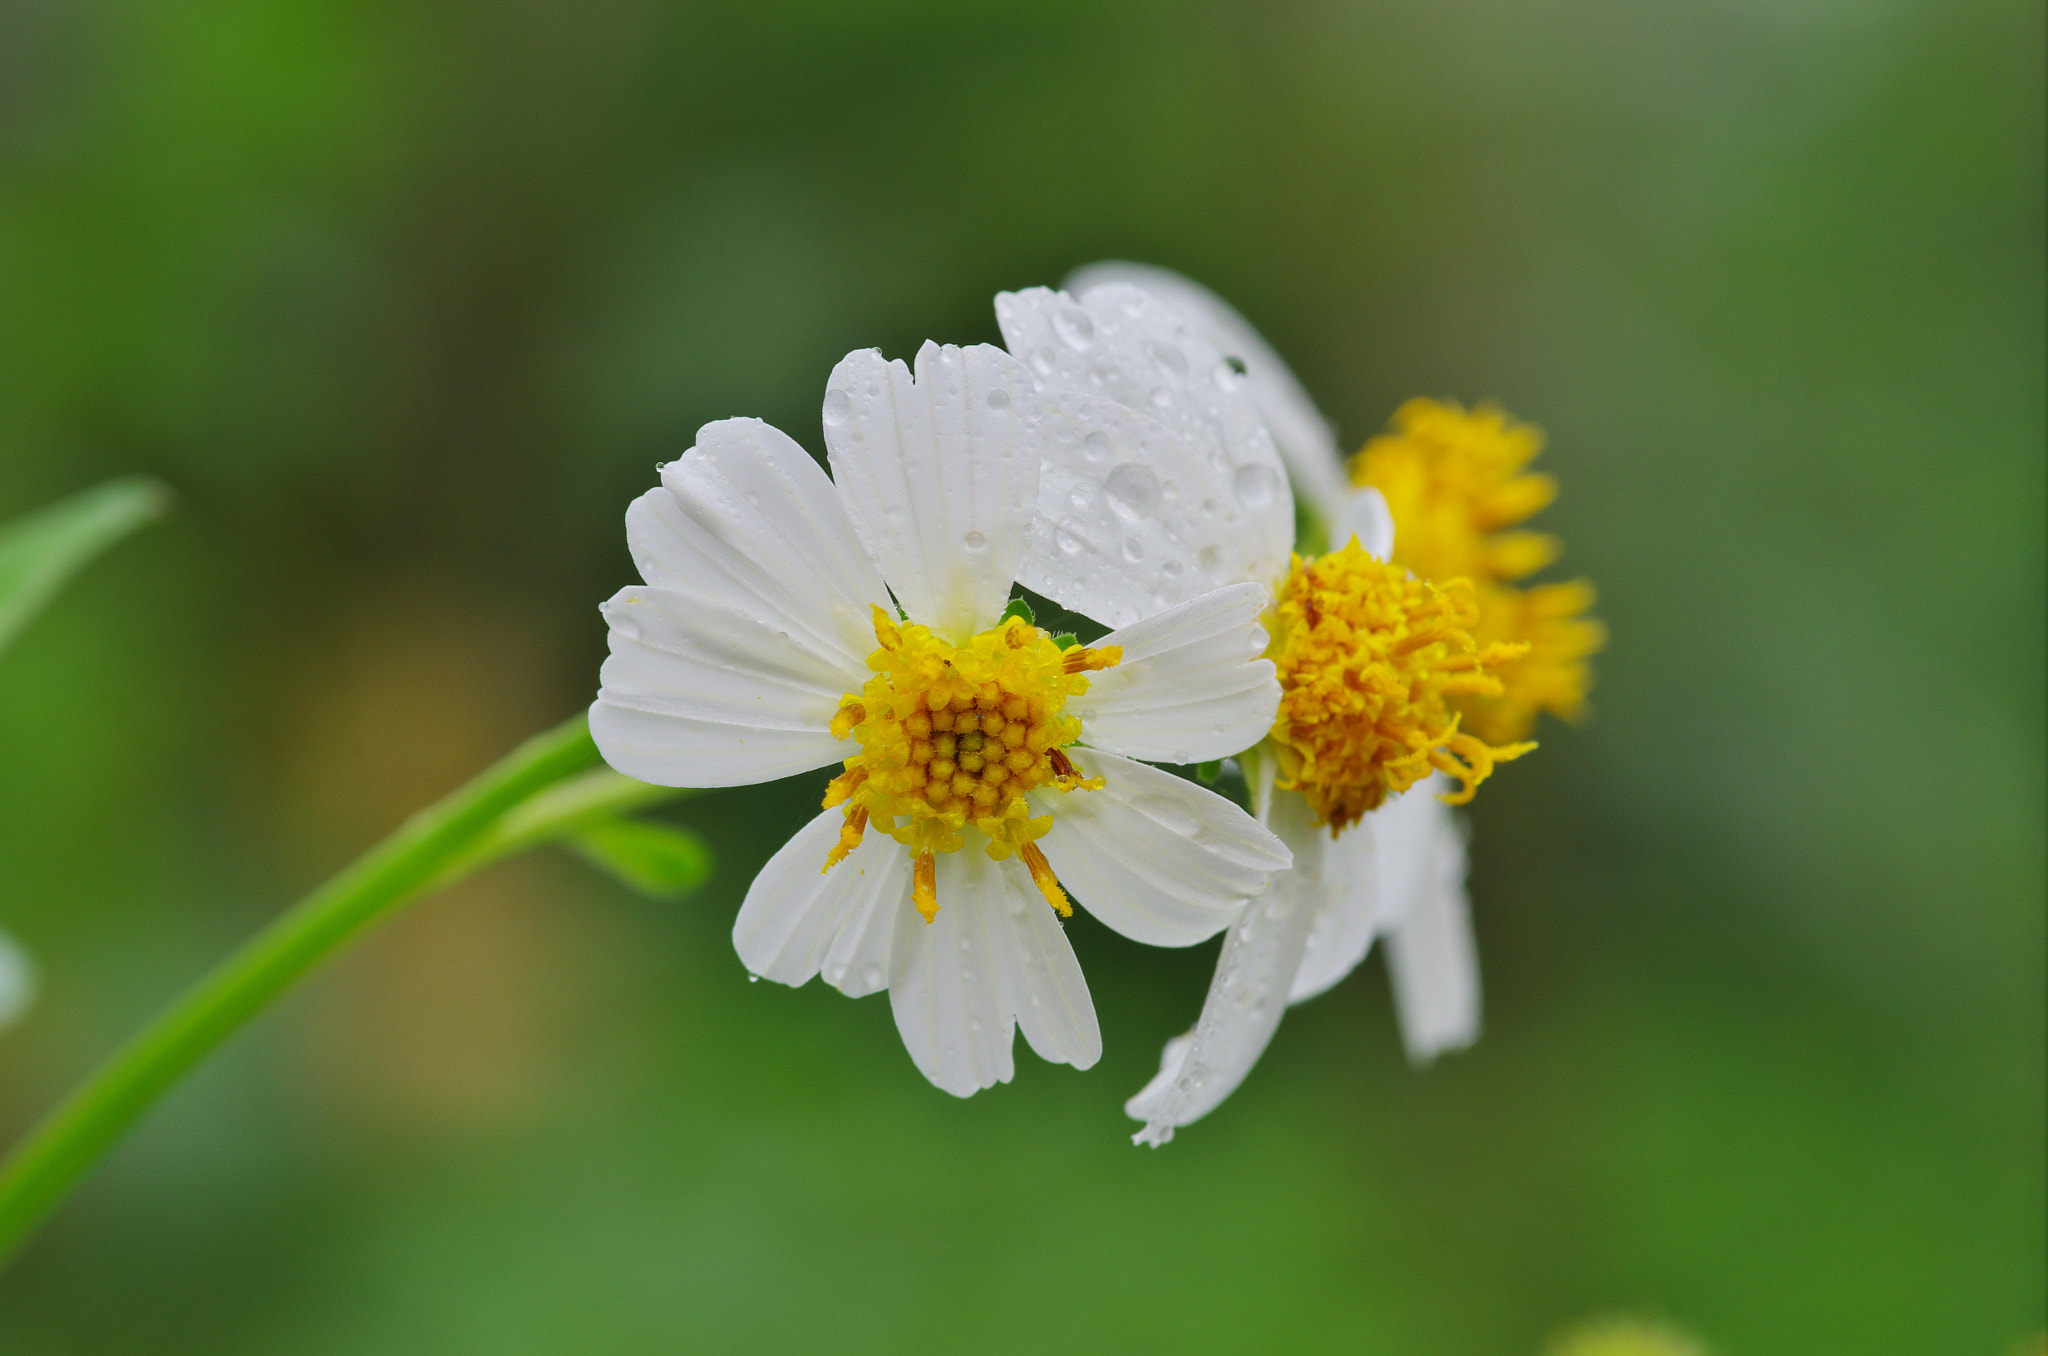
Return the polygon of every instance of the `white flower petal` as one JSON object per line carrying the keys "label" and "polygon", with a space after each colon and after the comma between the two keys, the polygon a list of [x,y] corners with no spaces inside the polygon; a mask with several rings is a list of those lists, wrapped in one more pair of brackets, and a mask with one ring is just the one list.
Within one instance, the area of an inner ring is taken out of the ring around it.
{"label": "white flower petal", "polygon": [[931,626],[959,643],[995,622],[1006,604],[1025,545],[1040,472],[1029,379],[1008,355],[993,346],[941,347],[927,342],[916,355],[915,372],[871,349],[850,354],[836,366],[828,383],[824,409],[825,434],[835,483],[864,546],[911,620]]}
{"label": "white flower petal", "polygon": [[1004,982],[1006,1005],[1034,1050],[1044,1059],[1084,1069],[1091,1067],[1101,1058],[1101,1036],[1088,988],[1059,917],[1035,886],[1021,862],[993,863],[972,846],[962,852],[962,875],[984,882],[989,894],[990,938]]}
{"label": "white flower petal", "polygon": [[1405,1047],[1414,1062],[1425,1063],[1441,1052],[1471,1044],[1479,1034],[1481,1002],[1478,964],[1464,883],[1466,852],[1463,832],[1453,809],[1436,798],[1449,784],[1439,773],[1371,815],[1380,865],[1379,877],[1386,903],[1382,929],[1387,935],[1389,969]]}
{"label": "white flower petal", "polygon": [[1342,511],[1331,532],[1331,549],[1340,549],[1356,537],[1361,548],[1368,554],[1383,561],[1391,558],[1394,544],[1395,526],[1384,497],[1379,490],[1368,487],[1351,492],[1344,500]]}
{"label": "white flower petal", "polygon": [[[1107,421],[1079,446],[1079,460],[1049,429],[1047,457],[1079,476],[1092,476],[1127,520],[1164,516],[1217,582],[1273,582],[1286,570],[1294,536],[1293,504],[1285,470],[1249,390],[1221,353],[1177,311],[1134,287],[1102,287],[1084,300],[1042,288],[997,295],[996,309],[1007,347],[1029,366],[1048,398],[1064,393],[1105,397],[1166,427],[1185,450],[1170,472]],[[1063,407],[1077,418],[1087,411],[1068,401]]]}
{"label": "white flower petal", "polygon": [[1231,756],[1255,744],[1270,731],[1281,695],[1272,661],[1262,658],[1268,638],[1258,619],[1271,600],[1264,586],[1241,584],[1210,592],[1153,617],[1110,633],[1095,644],[1122,646],[1123,658],[1117,666],[1090,675],[1090,691],[1069,701],[1067,711],[1080,718],[1087,745],[1129,757],[1182,764]]}
{"label": "white flower petal", "polygon": [[1160,1073],[1125,1105],[1128,1114],[1147,1123],[1133,1140],[1158,1146],[1171,1138],[1176,1128],[1190,1123],[1214,1109],[1242,1082],[1270,1042],[1286,1008],[1286,990],[1299,965],[1323,885],[1314,866],[1322,859],[1312,840],[1318,831],[1301,796],[1283,796],[1274,804],[1275,830],[1296,852],[1297,867],[1278,876],[1269,895],[1253,901],[1227,933],[1214,978],[1194,1030],[1167,1046]]}
{"label": "white flower petal", "polygon": [[961,1097],[1011,1079],[1014,1021],[1010,1011],[1006,952],[999,956],[991,934],[1006,904],[995,882],[983,879],[983,868],[996,868],[980,852],[964,851],[938,855],[936,883],[939,909],[928,925],[906,896],[895,922],[889,994],[898,1030],[916,1066],[940,1089]]}
{"label": "white flower petal", "polygon": [[1167,269],[1118,261],[1107,261],[1080,268],[1067,277],[1063,287],[1086,300],[1099,288],[1118,283],[1138,286],[1185,316],[1222,354],[1239,358],[1246,365],[1246,383],[1285,462],[1296,493],[1307,499],[1317,516],[1326,523],[1336,520],[1345,493],[1340,453],[1335,433],[1289,368],[1252,325],[1211,290]]}
{"label": "white flower petal", "polygon": [[[1380,891],[1375,837],[1371,830],[1375,815],[1332,838],[1325,827],[1315,833],[1320,881],[1316,910],[1299,968],[1289,989],[1288,1000],[1291,1005],[1319,995],[1347,976],[1363,960],[1380,928]],[[1297,802],[1303,800],[1297,792],[1282,792],[1278,795]],[[1304,851],[1296,849],[1296,871],[1302,868]]]}
{"label": "white flower petal", "polygon": [[852,744],[832,737],[828,726],[844,693],[859,688],[862,676],[755,618],[687,594],[638,585],[621,591],[604,605],[612,652],[602,668],[600,694],[589,715],[592,734],[609,765],[629,776],[660,785],[710,787],[755,783],[821,766],[843,757]]}
{"label": "white flower petal", "polygon": [[1247,511],[1234,497],[1185,490],[1211,479],[1210,461],[1222,461],[1221,447],[1211,431],[1177,432],[1104,396],[1048,391],[1039,395],[1039,449],[1045,461],[1021,579],[1026,585],[1076,611],[1114,626],[1127,625],[1226,583],[1269,578]]}
{"label": "white flower petal", "polygon": [[9,1025],[21,1015],[33,1000],[37,986],[35,966],[28,953],[7,933],[0,931],[0,1028]]}
{"label": "white flower petal", "polygon": [[1035,791],[1030,797],[1034,812],[1055,814],[1053,829],[1039,844],[1063,884],[1081,904],[1113,930],[1148,945],[1189,946],[1219,932],[1248,900],[1260,895],[1292,859],[1280,840],[1227,799],[1170,773],[1099,750],[1079,749],[1070,754],[1084,775],[1103,775],[1106,787],[1092,791]]}
{"label": "white flower petal", "polygon": [[890,602],[879,575],[858,543],[838,495],[823,469],[794,440],[758,419],[730,419],[701,427],[694,447],[662,469],[662,486],[640,497],[627,511],[627,538],[637,565],[647,584],[684,593],[747,615],[772,629],[798,636],[811,648],[856,671],[874,644],[871,607]]}
{"label": "white flower petal", "polygon": [[733,929],[734,946],[749,972],[793,986],[802,985],[824,968],[827,981],[854,997],[886,986],[890,930],[901,905],[910,895],[910,873],[905,849],[889,837],[872,831],[859,847],[828,871],[822,869],[844,821],[843,811],[835,806],[816,815],[773,856],[751,883]]}

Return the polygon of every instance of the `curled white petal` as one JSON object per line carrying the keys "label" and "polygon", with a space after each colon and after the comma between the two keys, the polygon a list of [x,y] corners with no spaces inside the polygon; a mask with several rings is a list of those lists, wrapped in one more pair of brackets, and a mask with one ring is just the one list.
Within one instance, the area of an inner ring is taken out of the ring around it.
{"label": "curled white petal", "polygon": [[1007,354],[993,346],[953,347],[926,343],[915,357],[915,371],[870,349],[849,354],[833,370],[824,400],[824,429],[833,476],[861,542],[908,615],[961,643],[999,618],[1017,574],[1037,494],[1039,471],[1030,380]]}
{"label": "curled white petal", "polygon": [[1297,971],[1323,889],[1320,866],[1324,858],[1313,843],[1317,832],[1301,796],[1282,794],[1273,805],[1273,828],[1295,852],[1296,867],[1277,876],[1270,894],[1249,904],[1228,932],[1201,1014],[1192,1032],[1167,1046],[1160,1073],[1126,1104],[1127,1114],[1146,1123],[1133,1140],[1156,1146],[1170,1140],[1175,1130],[1211,1112],[1241,1084],[1270,1042],[1286,1008],[1288,987]]}
{"label": "curled white petal", "polygon": [[1258,620],[1271,601],[1262,585],[1240,584],[1210,592],[1147,619],[1112,632],[1094,644],[1123,648],[1120,664],[1090,675],[1090,691],[1069,701],[1067,711],[1080,718],[1088,745],[1130,757],[1179,764],[1220,759],[1250,747],[1270,731],[1281,695],[1273,663],[1263,657],[1268,635]]}
{"label": "curled white petal", "polygon": [[1436,798],[1449,784],[1439,775],[1417,785],[1367,819],[1374,831],[1380,866],[1379,878],[1386,902],[1385,929],[1394,999],[1406,1050],[1413,1061],[1424,1064],[1442,1052],[1470,1045],[1479,1035],[1481,1007],[1479,968],[1465,884],[1466,848],[1462,828],[1453,809]]}
{"label": "curled white petal", "polygon": [[827,982],[855,997],[887,986],[892,929],[910,889],[908,858],[902,846],[876,832],[829,871],[822,871],[827,854],[838,839],[844,812],[835,806],[813,817],[765,865],[750,886],[732,930],[736,951],[751,973],[796,987],[823,971]]}
{"label": "curled white petal", "polygon": [[1245,364],[1245,381],[1285,462],[1296,493],[1306,498],[1317,516],[1326,523],[1337,520],[1345,493],[1337,435],[1287,365],[1249,322],[1211,290],[1167,269],[1119,261],[1105,261],[1078,269],[1066,278],[1064,289],[1086,300],[1099,289],[1114,284],[1137,285],[1184,315],[1220,352]]}
{"label": "curled white petal", "polygon": [[831,736],[828,726],[844,693],[860,686],[861,675],[752,616],[692,595],[643,585],[622,590],[604,605],[612,650],[601,671],[600,693],[590,712],[590,731],[609,765],[627,775],[659,785],[709,787],[749,784],[815,768],[842,758],[852,745]]}
{"label": "curled white petal", "polygon": [[[1326,827],[1314,834],[1315,869],[1321,885],[1314,891],[1315,911],[1299,968],[1288,993],[1289,1004],[1299,1003],[1326,991],[1351,973],[1365,957],[1381,928],[1381,891],[1375,837],[1371,830],[1373,815],[1332,838]],[[1303,800],[1297,792],[1281,792],[1277,794],[1295,803]],[[1297,847],[1297,868],[1306,853]]]}
{"label": "curled white petal", "polygon": [[1364,551],[1379,560],[1391,559],[1394,544],[1395,528],[1390,511],[1381,492],[1375,488],[1367,487],[1350,492],[1343,501],[1342,510],[1334,525],[1331,535],[1331,549],[1340,549],[1355,537]]}
{"label": "curled white petal", "polygon": [[1048,861],[1074,899],[1112,929],[1142,943],[1165,946],[1189,946],[1221,931],[1249,900],[1265,895],[1276,872],[1283,872],[1292,858],[1282,841],[1228,800],[1181,777],[1098,750],[1076,748],[1071,755],[1083,774],[1106,779],[1102,790],[1063,792],[1040,790],[1032,793],[1033,810],[1056,815],[1052,831],[1039,843]]}

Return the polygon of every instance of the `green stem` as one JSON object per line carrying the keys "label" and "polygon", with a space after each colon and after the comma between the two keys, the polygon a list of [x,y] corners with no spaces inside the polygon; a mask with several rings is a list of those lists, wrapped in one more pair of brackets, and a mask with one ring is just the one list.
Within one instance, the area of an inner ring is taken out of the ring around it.
{"label": "green stem", "polygon": [[216,968],[130,1041],[36,1127],[0,1169],[0,1265],[5,1262],[70,1190],[142,1114],[186,1072],[318,963],[408,901],[483,865],[603,815],[672,795],[605,771],[577,777],[600,759],[581,714],[556,729],[532,738],[473,781],[407,821],[400,829],[272,923]]}

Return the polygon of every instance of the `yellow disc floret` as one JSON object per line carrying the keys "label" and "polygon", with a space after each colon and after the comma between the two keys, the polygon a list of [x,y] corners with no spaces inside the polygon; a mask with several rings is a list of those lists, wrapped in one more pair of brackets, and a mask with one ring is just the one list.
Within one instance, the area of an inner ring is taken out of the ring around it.
{"label": "yellow disc floret", "polygon": [[1354,540],[1339,551],[1307,561],[1297,556],[1278,596],[1270,649],[1283,694],[1271,736],[1278,762],[1277,786],[1302,792],[1318,820],[1338,832],[1437,769],[1463,783],[1450,802],[1466,803],[1497,762],[1517,758],[1534,744],[1495,746],[1462,730],[1453,702],[1468,696],[1500,694],[1499,668],[1525,653],[1519,643],[1480,644],[1470,632],[1478,613],[1471,584],[1463,579],[1435,585],[1367,554]]}
{"label": "yellow disc floret", "polygon": [[870,824],[889,834],[914,854],[913,898],[928,922],[938,912],[934,853],[960,851],[970,826],[986,839],[985,851],[997,862],[1018,855],[1051,905],[1064,916],[1071,909],[1036,841],[1052,827],[1053,815],[1032,816],[1025,793],[1048,785],[1063,791],[1100,789],[1102,778],[1085,778],[1062,750],[1081,736],[1081,722],[1063,711],[1068,699],[1088,691],[1087,672],[1115,666],[1122,658],[1119,646],[1065,648],[1032,624],[1014,615],[956,647],[921,624],[900,625],[878,606],[873,624],[880,647],[866,661],[875,675],[859,694],[847,694],[830,728],[837,738],[853,737],[861,747],[826,791],[825,806],[845,805],[841,838],[824,863],[827,871],[859,844]]}
{"label": "yellow disc floret", "polygon": [[1481,646],[1508,643],[1526,646],[1522,656],[1498,666],[1498,692],[1461,694],[1454,703],[1470,733],[1500,744],[1525,737],[1543,709],[1571,720],[1581,714],[1592,679],[1589,657],[1604,645],[1604,627],[1584,615],[1594,602],[1593,588],[1583,580],[1522,588],[1515,583],[1556,560],[1562,547],[1553,535],[1512,529],[1548,505],[1558,492],[1555,479],[1526,469],[1543,447],[1541,431],[1512,420],[1496,407],[1482,406],[1469,412],[1456,405],[1417,398],[1398,409],[1386,434],[1372,439],[1350,464],[1353,483],[1375,487],[1385,496],[1396,528],[1393,560],[1427,580],[1471,579],[1478,613],[1470,631]]}

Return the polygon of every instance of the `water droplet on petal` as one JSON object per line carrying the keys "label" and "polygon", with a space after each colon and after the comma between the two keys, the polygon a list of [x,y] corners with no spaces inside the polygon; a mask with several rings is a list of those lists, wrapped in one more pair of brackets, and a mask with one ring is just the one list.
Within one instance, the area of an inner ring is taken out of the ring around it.
{"label": "water droplet on petal", "polygon": [[1112,444],[1107,435],[1099,431],[1088,433],[1083,440],[1083,452],[1089,461],[1098,461],[1112,452]]}
{"label": "water droplet on petal", "polygon": [[1259,464],[1247,464],[1237,468],[1233,481],[1236,494],[1248,507],[1260,508],[1272,501],[1276,487],[1274,474],[1270,468]]}
{"label": "water droplet on petal", "polygon": [[758,974],[750,974],[747,977],[749,983],[758,983],[760,978]]}
{"label": "water droplet on petal", "polygon": [[1010,397],[1006,390],[998,388],[989,392],[985,398],[988,408],[994,411],[1002,411],[1007,409],[1010,403]]}
{"label": "water droplet on petal", "polygon": [[1187,359],[1180,349],[1170,344],[1154,342],[1149,345],[1151,356],[1163,368],[1177,376],[1185,377],[1188,370]]}
{"label": "water droplet on petal", "polygon": [[1144,553],[1143,544],[1136,537],[1126,537],[1122,544],[1122,556],[1128,563],[1136,563],[1142,560]]}
{"label": "water droplet on petal", "polygon": [[1093,343],[1095,335],[1094,324],[1087,314],[1079,309],[1070,307],[1056,312],[1053,321],[1055,331],[1066,344],[1078,352],[1086,351]]}
{"label": "water droplet on petal", "polygon": [[1106,488],[1113,506],[1126,518],[1134,519],[1152,511],[1157,505],[1160,495],[1160,484],[1157,476],[1149,467],[1133,462],[1123,464],[1114,469],[1106,479]]}
{"label": "water droplet on petal", "polygon": [[1057,361],[1056,356],[1051,348],[1046,346],[1040,346],[1032,353],[1032,363],[1041,375],[1051,375],[1057,367]]}
{"label": "water droplet on petal", "polygon": [[880,987],[883,979],[882,968],[877,964],[871,963],[863,968],[861,975],[864,986],[872,990]]}
{"label": "water droplet on petal", "polygon": [[977,552],[985,549],[987,542],[985,534],[977,530],[966,534],[963,540],[967,550]]}
{"label": "water droplet on petal", "polygon": [[844,423],[851,411],[851,399],[844,390],[833,388],[826,393],[823,404],[823,419],[826,424],[836,426]]}
{"label": "water droplet on petal", "polygon": [[1084,544],[1080,538],[1064,528],[1055,529],[1054,539],[1056,547],[1066,555],[1077,555],[1083,550]]}

